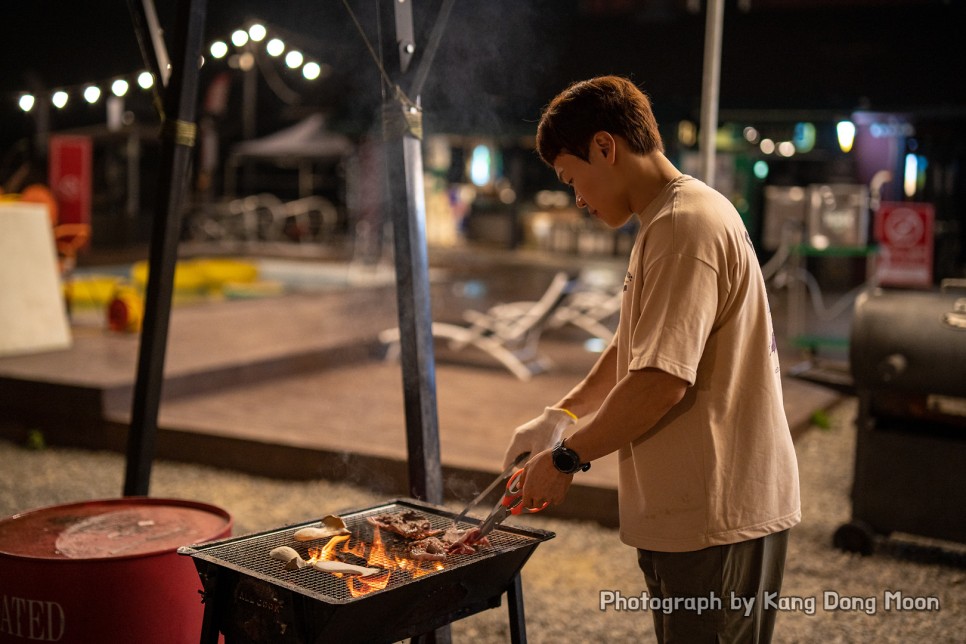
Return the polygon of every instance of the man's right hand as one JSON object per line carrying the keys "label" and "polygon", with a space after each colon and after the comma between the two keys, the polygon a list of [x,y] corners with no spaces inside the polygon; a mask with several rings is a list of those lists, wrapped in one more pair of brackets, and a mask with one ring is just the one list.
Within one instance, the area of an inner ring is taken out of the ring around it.
{"label": "man's right hand", "polygon": [[552,447],[561,440],[564,430],[576,422],[575,417],[564,409],[547,407],[540,416],[518,427],[514,432],[513,437],[506,451],[503,466],[506,470],[522,453],[529,452],[532,456]]}

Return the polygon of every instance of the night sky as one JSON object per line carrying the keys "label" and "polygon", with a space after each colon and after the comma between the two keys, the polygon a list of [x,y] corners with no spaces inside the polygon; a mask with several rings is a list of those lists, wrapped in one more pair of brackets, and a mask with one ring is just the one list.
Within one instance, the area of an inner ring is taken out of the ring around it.
{"label": "night sky", "polygon": [[[696,118],[700,102],[704,17],[681,10],[673,0],[636,4],[649,8],[612,15],[591,14],[580,9],[592,3],[575,0],[494,0],[471,2],[457,2],[422,100],[429,125],[456,132],[524,133],[532,129],[541,105],[569,81],[605,72],[630,75],[651,95],[660,118]],[[961,1],[837,9],[753,10],[739,13],[731,1],[727,5],[722,63],[721,109],[805,109],[942,110],[962,113],[966,108],[966,86],[959,71],[966,66],[966,41],[958,32],[966,18]],[[31,117],[16,109],[17,92],[34,87],[55,87],[105,79],[144,68],[124,0],[77,2],[36,0],[5,9],[0,26],[0,51],[4,72],[0,77],[0,143],[5,147],[32,131]],[[280,103],[265,87],[259,90],[259,135],[321,106],[354,128],[370,119],[379,99],[379,81],[374,67],[340,0],[278,0],[274,1],[209,2],[205,44],[256,17],[300,40],[307,55],[332,66],[333,76],[309,89],[303,81],[290,86],[307,88],[296,105]],[[65,113],[52,115],[53,129],[100,120],[104,105],[89,107],[76,101]],[[374,3],[368,0],[349,0],[372,40],[376,41]],[[435,2],[416,2],[416,37],[425,43]],[[173,2],[157,2],[162,25],[173,31]],[[221,63],[214,61],[202,71],[202,92]]]}

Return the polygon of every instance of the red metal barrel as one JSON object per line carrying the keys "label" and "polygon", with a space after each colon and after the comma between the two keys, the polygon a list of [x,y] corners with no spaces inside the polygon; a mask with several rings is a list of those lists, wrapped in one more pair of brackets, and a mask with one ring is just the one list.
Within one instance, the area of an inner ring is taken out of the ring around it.
{"label": "red metal barrel", "polygon": [[203,614],[200,579],[190,559],[176,555],[177,547],[231,536],[232,516],[215,506],[190,501],[141,497],[130,497],[68,504],[29,511],[0,520],[0,642],[130,642],[166,644],[198,641]]}

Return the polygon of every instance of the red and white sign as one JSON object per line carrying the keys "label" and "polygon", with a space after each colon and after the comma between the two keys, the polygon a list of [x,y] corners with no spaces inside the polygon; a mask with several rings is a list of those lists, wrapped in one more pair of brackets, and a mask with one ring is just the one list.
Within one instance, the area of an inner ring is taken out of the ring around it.
{"label": "red and white sign", "polygon": [[928,203],[882,202],[875,215],[874,233],[879,249],[876,265],[876,277],[878,285],[889,286],[931,288],[933,278],[933,257],[934,241],[933,237],[934,207]]}
{"label": "red and white sign", "polygon": [[52,135],[49,140],[49,156],[48,179],[50,189],[58,203],[59,217],[57,223],[89,224],[91,219],[92,167],[92,145],[90,137],[65,135]]}

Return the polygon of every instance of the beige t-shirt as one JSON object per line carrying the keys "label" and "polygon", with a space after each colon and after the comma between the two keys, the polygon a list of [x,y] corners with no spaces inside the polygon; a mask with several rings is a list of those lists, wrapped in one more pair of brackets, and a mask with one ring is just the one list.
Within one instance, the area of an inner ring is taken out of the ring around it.
{"label": "beige t-shirt", "polygon": [[800,521],[799,481],[796,456],[783,406],[779,364],[765,286],[750,238],[736,210],[724,196],[686,174],[671,182],[640,216],[641,226],[629,263],[618,330],[616,335],[618,380],[634,369],[657,368],[691,383],[684,397],[653,429],[619,451],[620,532],[622,541],[637,548],[668,552],[684,552],[761,537],[793,526]]}

